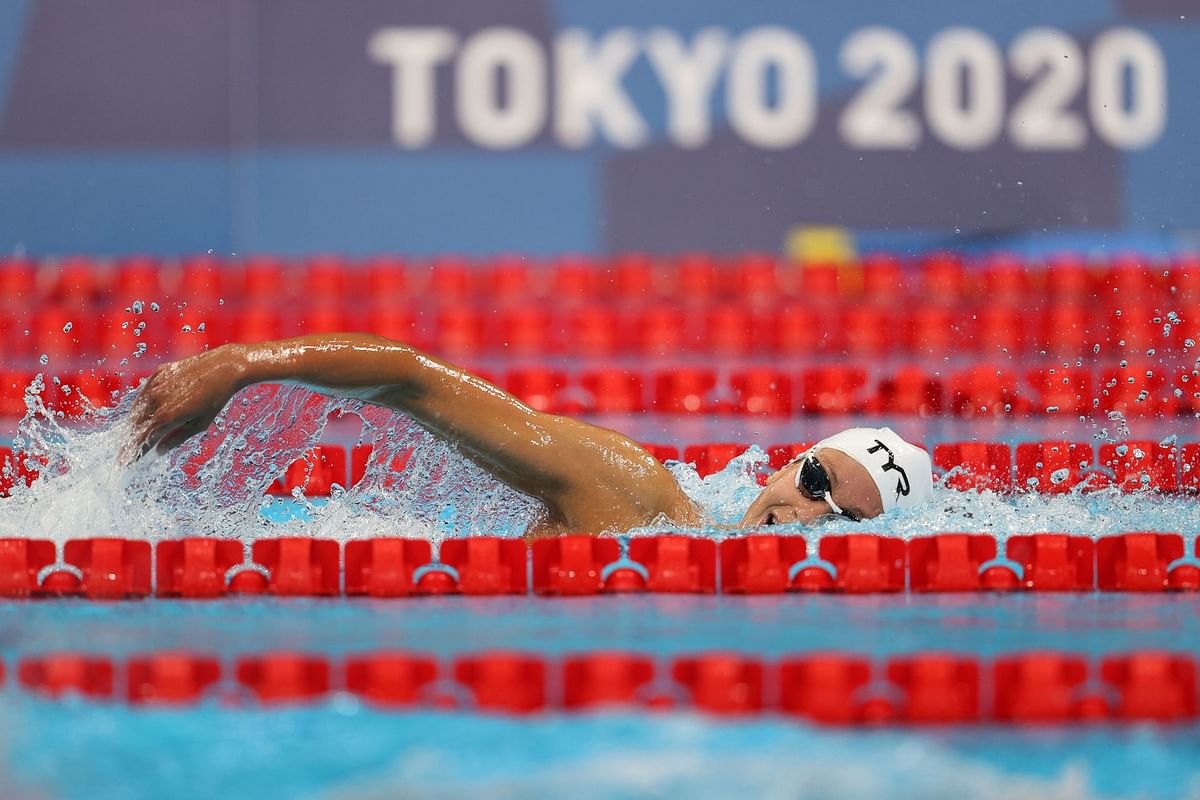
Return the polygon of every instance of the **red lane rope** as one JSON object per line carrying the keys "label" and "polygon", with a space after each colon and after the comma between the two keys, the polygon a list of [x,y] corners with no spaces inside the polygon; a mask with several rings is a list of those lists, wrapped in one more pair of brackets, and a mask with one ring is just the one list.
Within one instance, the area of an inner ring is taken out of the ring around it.
{"label": "red lane rope", "polygon": [[722,715],[780,714],[818,723],[848,725],[980,723],[1003,724],[1130,722],[1183,723],[1197,720],[1197,663],[1193,656],[1157,651],[1137,651],[1098,658],[1059,652],[1022,652],[988,660],[947,653],[916,653],[880,661],[850,653],[806,654],[770,661],[733,653],[706,653],[668,658],[627,652],[589,652],[555,659],[529,653],[490,650],[444,661],[422,653],[383,650],[338,658],[295,652],[266,652],[229,661],[199,652],[155,652],[121,661],[98,655],[54,653],[24,658],[15,667],[10,687],[50,698],[73,693],[90,699],[179,706],[213,699],[237,706],[255,702],[266,705],[318,701],[344,690],[381,709],[458,708],[496,712],[580,711],[613,706],[647,709],[690,709]]}
{"label": "red lane rope", "polygon": [[1065,533],[1030,533],[999,539],[987,534],[937,533],[908,540],[862,532],[806,538],[759,532],[722,539],[672,534],[628,538],[624,551],[621,539],[577,534],[532,541],[483,536],[445,540],[435,552],[429,540],[385,537],[346,542],[302,537],[284,537],[252,541],[198,537],[157,542],[115,538],[68,540],[59,553],[53,541],[32,539],[0,539],[0,598],[68,596],[107,600],[156,596],[166,598],[213,598],[236,594],[394,598],[448,594],[570,596],[648,592],[710,594],[777,594],[789,592],[877,593],[898,592],[1046,591],[1158,592],[1200,590],[1200,545],[1178,533],[1132,532],[1096,538]]}

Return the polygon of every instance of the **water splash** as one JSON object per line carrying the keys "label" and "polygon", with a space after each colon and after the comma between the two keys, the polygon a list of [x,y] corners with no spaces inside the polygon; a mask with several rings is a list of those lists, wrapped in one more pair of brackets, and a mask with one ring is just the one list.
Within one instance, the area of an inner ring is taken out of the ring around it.
{"label": "water splash", "polygon": [[[449,536],[486,535],[520,536],[536,521],[542,508],[536,500],[509,488],[402,414],[352,400],[331,399],[299,387],[256,386],[237,395],[209,431],[167,456],[150,456],[131,467],[118,467],[120,452],[130,438],[129,411],[135,392],[126,394],[115,409],[89,409],[81,421],[69,422],[47,410],[41,400],[41,377],[26,395],[28,411],[13,443],[41,465],[42,479],[14,489],[11,497],[0,501],[0,536],[47,538],[58,542],[86,536],[117,536],[155,541],[183,536],[219,536],[248,540],[281,535],[303,535],[344,540],[377,536],[409,536],[438,541]],[[1135,530],[1180,531],[1191,539],[1200,533],[1200,508],[1192,499],[1108,490],[1062,494],[962,492],[937,486],[933,504],[858,522],[832,518],[815,528],[781,525],[778,532],[816,534],[862,531],[910,538],[936,531],[986,532],[1001,537],[1023,532],[1062,531],[1100,535]],[[283,514],[264,493],[285,468],[322,439],[330,418],[359,419],[358,442],[373,445],[363,478],[352,487],[337,487],[328,502],[297,496]],[[706,510],[704,534],[725,538],[760,490],[756,478],[769,460],[761,448],[752,447],[718,473],[701,478],[691,464],[668,464],[684,491]],[[642,530],[662,532],[660,523]]]}

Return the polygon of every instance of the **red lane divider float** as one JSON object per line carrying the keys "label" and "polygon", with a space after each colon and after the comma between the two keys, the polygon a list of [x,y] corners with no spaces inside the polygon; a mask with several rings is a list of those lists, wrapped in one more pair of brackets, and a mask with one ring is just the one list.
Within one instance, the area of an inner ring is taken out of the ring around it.
{"label": "red lane divider float", "polygon": [[270,652],[243,656],[231,662],[203,653],[161,652],[135,656],[124,662],[95,654],[55,653],[22,658],[14,667],[14,682],[17,689],[53,699],[72,694],[95,700],[122,700],[141,705],[180,706],[209,700],[270,705],[319,702],[343,690],[381,708],[436,707],[523,714],[546,710],[577,711],[618,706],[649,709],[690,708],[727,717],[773,713],[831,725],[1050,724],[1098,722],[1189,723],[1199,718],[1196,657],[1178,653],[1143,651],[1109,655],[1097,660],[1077,654],[1038,651],[1005,655],[992,661],[955,653],[927,652],[897,656],[882,661],[850,653],[815,653],[768,661],[744,654],[715,652],[660,658],[646,654],[603,651],[570,655],[558,660],[524,652],[493,651],[469,654],[445,662],[423,653],[381,650],[337,659],[310,653]]}
{"label": "red lane divider float", "polygon": [[1017,534],[1002,538],[976,533],[935,533],[906,540],[868,533],[799,536],[754,532],[723,539],[675,534],[615,538],[576,534],[531,541],[485,536],[445,540],[436,552],[427,540],[382,537],[348,542],[300,537],[264,539],[252,543],[197,537],[159,542],[154,552],[158,581],[151,582],[151,546],[149,542],[108,538],[66,541],[59,559],[54,542],[32,539],[0,539],[0,598],[76,596],[98,601],[147,597],[205,599],[235,594],[325,597],[342,595],[393,598],[446,594],[572,596],[627,593],[756,594],[823,592],[855,594],[904,592],[1043,591],[1163,592],[1200,590],[1200,552],[1178,532],[1131,532],[1092,538],[1064,533]]}

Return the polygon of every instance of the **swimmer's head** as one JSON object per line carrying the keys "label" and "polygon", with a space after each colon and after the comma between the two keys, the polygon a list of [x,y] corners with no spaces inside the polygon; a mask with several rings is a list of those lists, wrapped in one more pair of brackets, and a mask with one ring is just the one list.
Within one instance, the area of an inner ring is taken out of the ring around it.
{"label": "swimmer's head", "polygon": [[826,438],[770,477],[766,486],[750,506],[740,523],[742,527],[799,522],[809,524],[829,515],[840,515],[856,520],[874,517],[892,509],[913,507],[927,502],[932,496],[932,472],[930,458],[924,450],[903,440],[889,428],[852,428]]}

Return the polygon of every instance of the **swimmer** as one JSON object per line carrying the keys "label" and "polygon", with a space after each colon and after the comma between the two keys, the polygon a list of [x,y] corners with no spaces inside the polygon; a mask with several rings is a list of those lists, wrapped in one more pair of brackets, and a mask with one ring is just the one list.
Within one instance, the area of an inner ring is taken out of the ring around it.
{"label": "swimmer", "polygon": [[[129,451],[141,456],[153,448],[164,453],[205,430],[239,390],[261,382],[301,384],[328,395],[356,399],[401,411],[506,484],[541,501],[545,512],[528,533],[533,536],[580,532],[618,533],[653,524],[693,527],[706,523],[702,509],[685,494],[670,471],[634,441],[620,433],[571,418],[535,411],[488,382],[404,344],[368,334],[328,334],[249,345],[231,344],[158,368],[143,387],[130,412],[135,433]],[[905,441],[888,428],[853,428],[829,437],[769,477],[766,485],[746,511],[739,526],[747,529],[786,523],[812,524],[834,514],[858,521],[926,502],[932,495],[931,461],[925,451]]]}

